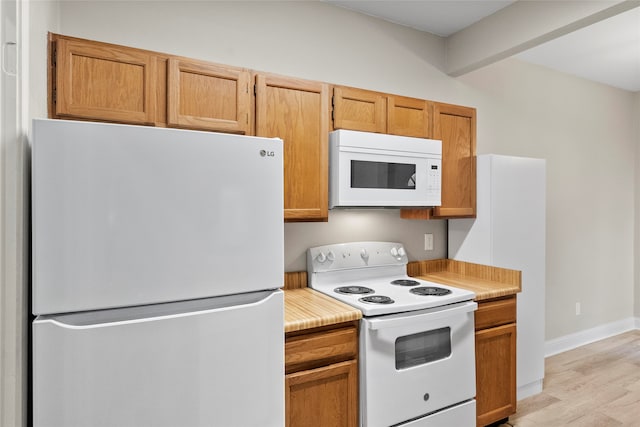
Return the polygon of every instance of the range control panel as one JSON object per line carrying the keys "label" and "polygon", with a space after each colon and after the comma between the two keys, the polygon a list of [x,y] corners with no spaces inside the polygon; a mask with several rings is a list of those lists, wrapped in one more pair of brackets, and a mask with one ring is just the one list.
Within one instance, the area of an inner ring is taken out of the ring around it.
{"label": "range control panel", "polygon": [[371,267],[392,266],[402,266],[407,264],[408,258],[405,249],[401,243],[388,242],[352,242],[348,243],[335,244],[309,248],[307,252],[307,268],[308,272],[325,272],[341,270]]}

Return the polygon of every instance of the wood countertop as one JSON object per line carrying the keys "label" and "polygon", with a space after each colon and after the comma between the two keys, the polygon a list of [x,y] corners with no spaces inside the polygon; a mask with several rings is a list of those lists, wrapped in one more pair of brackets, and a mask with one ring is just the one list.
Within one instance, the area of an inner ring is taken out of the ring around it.
{"label": "wood countertop", "polygon": [[[438,283],[466,289],[476,293],[475,301],[479,301],[513,295],[521,291],[521,272],[519,271],[447,259],[410,262],[407,267],[408,275],[414,277]],[[362,319],[362,314],[359,310],[321,293],[307,287],[306,272],[285,273],[285,333],[326,326],[346,322]]]}
{"label": "wood countertop", "polygon": [[285,288],[285,333],[297,331],[362,319],[362,313],[358,310],[333,298],[327,296],[310,288],[288,289]]}
{"label": "wood countertop", "polygon": [[410,262],[407,267],[409,276],[416,277],[421,279],[474,291],[476,295],[475,301],[479,301],[512,295],[521,292],[521,271],[513,270],[447,259],[433,260]]}

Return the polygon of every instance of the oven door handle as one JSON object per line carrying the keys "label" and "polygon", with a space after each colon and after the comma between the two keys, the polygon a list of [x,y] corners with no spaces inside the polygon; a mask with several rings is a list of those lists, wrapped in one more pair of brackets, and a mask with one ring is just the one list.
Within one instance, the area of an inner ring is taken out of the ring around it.
{"label": "oven door handle", "polygon": [[475,311],[477,308],[477,303],[473,301],[469,301],[467,302],[454,307],[440,306],[441,310],[412,315],[408,315],[392,318],[379,318],[367,319],[368,328],[372,330],[378,330],[405,326],[410,325],[414,325],[418,322],[427,321],[461,315],[466,313]]}

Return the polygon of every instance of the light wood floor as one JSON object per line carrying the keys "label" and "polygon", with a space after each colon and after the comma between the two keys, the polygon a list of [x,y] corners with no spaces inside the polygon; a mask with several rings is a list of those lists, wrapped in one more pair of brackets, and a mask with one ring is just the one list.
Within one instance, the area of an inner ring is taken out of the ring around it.
{"label": "light wood floor", "polygon": [[635,330],[547,358],[545,362],[545,376],[543,392],[518,402],[517,413],[509,419],[509,423],[502,426],[531,427],[612,427],[621,426],[640,427],[640,330]]}

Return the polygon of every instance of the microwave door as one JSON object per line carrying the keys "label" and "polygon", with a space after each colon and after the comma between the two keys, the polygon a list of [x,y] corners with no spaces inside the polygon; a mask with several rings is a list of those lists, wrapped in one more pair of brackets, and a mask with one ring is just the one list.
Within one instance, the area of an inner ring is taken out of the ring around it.
{"label": "microwave door", "polygon": [[436,197],[431,197],[429,181],[430,160],[423,157],[341,151],[337,160],[337,168],[335,161],[332,165],[330,192],[330,207],[369,206],[373,207],[428,206],[440,205],[439,186]]}
{"label": "microwave door", "polygon": [[350,188],[357,188],[389,189],[396,190],[415,190],[416,186],[416,173],[417,165],[413,162],[399,163],[392,161],[351,160],[350,171]]}

